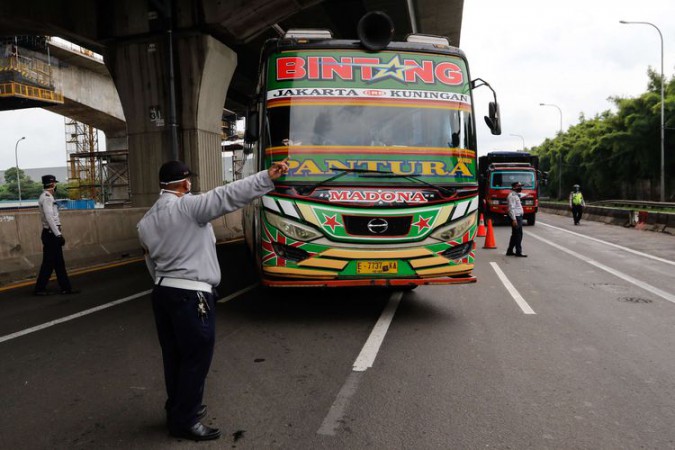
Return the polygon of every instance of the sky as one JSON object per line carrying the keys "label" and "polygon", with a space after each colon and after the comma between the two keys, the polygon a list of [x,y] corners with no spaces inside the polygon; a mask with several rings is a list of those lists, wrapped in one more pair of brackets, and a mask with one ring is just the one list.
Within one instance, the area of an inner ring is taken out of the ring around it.
{"label": "sky", "polygon": [[[661,55],[659,33],[650,25],[621,25],[618,20],[650,22],[660,28],[664,41],[664,74],[670,79],[675,73],[675,2],[671,0],[464,0],[464,6],[460,47],[467,55],[472,78],[482,78],[496,90],[502,117],[502,136],[492,136],[482,120],[493,95],[485,86],[476,90],[474,99],[477,121],[479,155],[495,150],[516,150],[541,144],[545,139],[554,137],[560,127],[560,108],[564,130],[577,123],[581,114],[588,118],[614,107],[608,97],[636,97],[646,91],[648,66],[660,73]],[[15,166],[15,146],[18,138],[27,137],[18,144],[17,154],[20,168],[64,166],[66,162],[64,117],[39,109],[0,112],[0,171]],[[100,150],[105,149],[105,139],[99,137]],[[540,102],[559,106],[540,106]]]}
{"label": "sky", "polygon": [[[479,155],[495,150],[520,150],[523,146],[534,147],[559,132],[561,110],[563,131],[578,123],[581,113],[588,119],[606,110],[616,111],[608,97],[637,97],[646,91],[648,83],[647,71],[649,66],[661,73],[661,46],[658,31],[650,25],[619,24],[619,20],[651,22],[661,30],[664,42],[664,75],[670,79],[675,72],[675,2],[671,0],[507,0],[465,0],[460,48],[467,54],[472,78],[482,78],[496,90],[502,118],[502,136],[492,136],[483,120],[493,95],[485,86],[476,90],[474,100],[476,115],[482,118],[477,122]],[[559,106],[540,106],[540,102]]]}

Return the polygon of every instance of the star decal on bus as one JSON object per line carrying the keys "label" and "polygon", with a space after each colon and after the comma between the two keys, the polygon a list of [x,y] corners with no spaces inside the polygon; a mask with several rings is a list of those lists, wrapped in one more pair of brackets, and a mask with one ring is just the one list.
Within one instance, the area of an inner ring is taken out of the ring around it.
{"label": "star decal on bus", "polygon": [[413,225],[417,227],[418,227],[418,232],[420,232],[426,229],[431,227],[429,222],[431,221],[432,217],[424,218],[424,217],[420,215],[417,222],[411,224]]}
{"label": "star decal on bus", "polygon": [[[305,244],[299,241],[288,238],[284,235],[276,230],[270,231],[267,226],[263,226],[264,232],[261,243],[262,249],[262,259],[263,265],[270,266],[286,266],[287,264],[285,259],[276,254],[273,243],[277,243],[293,247],[302,248]],[[312,256],[313,252],[307,252]]]}
{"label": "star decal on bus", "polygon": [[396,79],[400,81],[405,81],[404,77],[404,73],[409,67],[402,64],[400,60],[399,55],[395,55],[388,63],[373,65],[376,71],[372,78],[372,81],[375,81],[387,78],[392,78]]}
{"label": "star decal on bus", "polygon": [[339,227],[344,226],[336,220],[336,218],[337,214],[336,214],[331,216],[325,215],[324,216],[324,221],[322,225],[325,227],[330,227],[332,232],[335,232],[336,227]]}

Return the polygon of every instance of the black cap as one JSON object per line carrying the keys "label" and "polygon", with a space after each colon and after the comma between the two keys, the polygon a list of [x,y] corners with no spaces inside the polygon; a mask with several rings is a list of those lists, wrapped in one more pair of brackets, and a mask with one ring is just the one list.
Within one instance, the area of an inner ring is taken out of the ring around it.
{"label": "black cap", "polygon": [[170,161],[163,164],[160,169],[159,173],[159,177],[160,183],[165,184],[181,180],[193,175],[188,166],[180,161]]}
{"label": "black cap", "polygon": [[522,187],[523,185],[519,182],[517,181],[512,183],[512,189],[514,189],[518,187]]}
{"label": "black cap", "polygon": [[54,175],[44,175],[41,177],[43,186],[46,186],[51,184],[52,183],[57,183],[58,181]]}

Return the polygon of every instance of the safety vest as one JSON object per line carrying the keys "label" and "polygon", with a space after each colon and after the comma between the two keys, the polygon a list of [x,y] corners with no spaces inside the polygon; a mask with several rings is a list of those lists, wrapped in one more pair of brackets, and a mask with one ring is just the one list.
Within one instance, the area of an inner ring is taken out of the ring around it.
{"label": "safety vest", "polygon": [[575,192],[577,193],[572,193],[572,204],[575,205],[581,205],[583,201],[583,196],[581,192]]}

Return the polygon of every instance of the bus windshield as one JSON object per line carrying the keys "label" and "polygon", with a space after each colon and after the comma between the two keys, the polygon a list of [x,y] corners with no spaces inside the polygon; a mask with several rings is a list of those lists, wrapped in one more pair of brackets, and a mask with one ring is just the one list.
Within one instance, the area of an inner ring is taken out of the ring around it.
{"label": "bus windshield", "polygon": [[468,148],[470,113],[451,110],[356,106],[335,106],[325,107],[311,106],[309,107],[286,107],[270,109],[268,113],[268,120],[271,146],[344,146],[389,147],[441,148]]}

